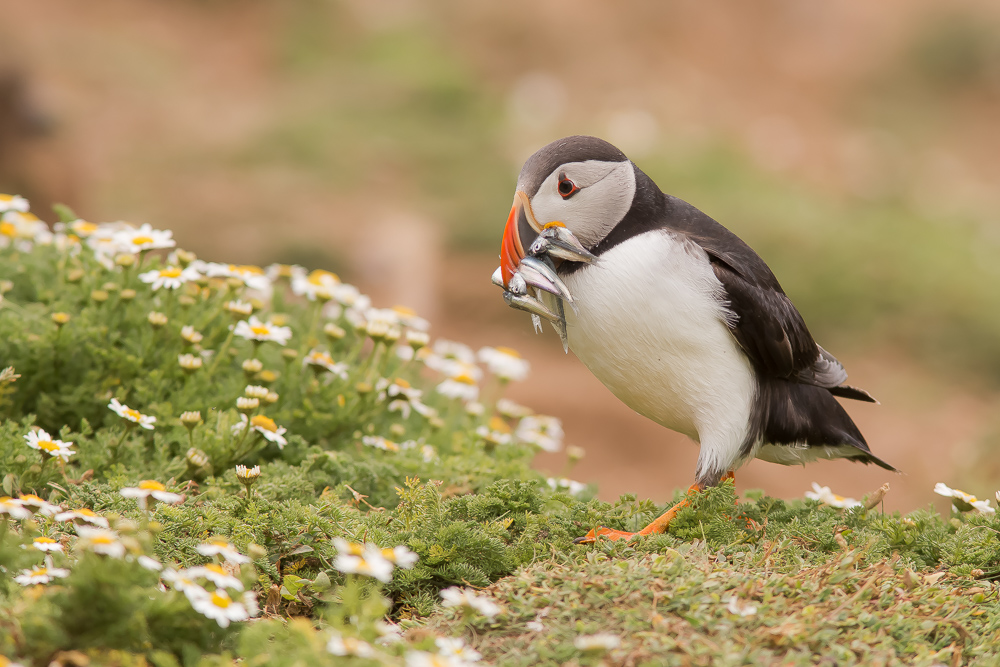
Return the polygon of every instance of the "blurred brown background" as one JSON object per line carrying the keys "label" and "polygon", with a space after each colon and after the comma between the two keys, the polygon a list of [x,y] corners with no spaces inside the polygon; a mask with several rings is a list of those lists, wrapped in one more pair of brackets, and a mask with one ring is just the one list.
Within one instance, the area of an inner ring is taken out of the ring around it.
{"label": "blurred brown background", "polygon": [[[989,0],[775,1],[758,2],[519,0],[503,3],[449,0],[35,0],[4,3],[0,39],[0,191],[24,193],[44,219],[52,202],[66,202],[89,220],[127,219],[173,230],[179,243],[207,259],[265,264],[277,260],[336,270],[385,305],[405,303],[433,321],[432,333],[476,345],[505,344],[518,348],[534,364],[531,379],[512,388],[510,396],[564,419],[568,441],[589,452],[571,476],[599,484],[604,499],[629,491],[661,502],[692,479],[697,448],[621,406],[572,356],[564,356],[552,331],[535,337],[525,314],[507,310],[489,280],[522,159],[549,140],[573,133],[597,134],[619,145],[667,191],[692,202],[740,234],[766,258],[820,340],[882,404],[847,406],[877,453],[907,472],[903,477],[843,462],[821,462],[804,469],[754,462],[737,478],[738,486],[797,498],[815,481],[857,498],[889,480],[888,509],[948,504],[930,491],[937,480],[990,498],[1000,485],[1000,391],[1000,5]],[[544,455],[538,465],[558,473],[565,456]]]}

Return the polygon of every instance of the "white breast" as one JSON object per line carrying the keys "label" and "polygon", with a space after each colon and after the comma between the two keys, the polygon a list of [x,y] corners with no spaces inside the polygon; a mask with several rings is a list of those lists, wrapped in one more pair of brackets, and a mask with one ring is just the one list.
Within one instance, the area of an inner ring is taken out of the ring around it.
{"label": "white breast", "polygon": [[749,417],[756,386],[749,361],[739,348],[725,321],[731,314],[719,299],[724,293],[701,247],[663,230],[638,235],[601,255],[597,262],[567,276],[565,282],[578,303],[578,314],[566,307],[569,347],[600,381],[629,407],[662,425],[685,434],[701,443],[698,472],[716,471],[723,473],[739,464],[739,451],[747,435]]}

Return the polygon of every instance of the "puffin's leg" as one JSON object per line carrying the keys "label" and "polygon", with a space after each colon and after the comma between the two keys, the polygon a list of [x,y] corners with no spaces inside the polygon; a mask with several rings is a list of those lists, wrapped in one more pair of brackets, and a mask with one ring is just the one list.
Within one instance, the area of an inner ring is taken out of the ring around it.
{"label": "puffin's leg", "polygon": [[[589,531],[585,536],[574,539],[574,544],[588,544],[596,542],[600,536],[612,541],[623,539],[629,539],[637,535],[647,535],[666,532],[669,524],[681,509],[689,504],[687,497],[670,508],[663,514],[655,519],[645,527],[636,533],[614,530],[603,526]],[[702,491],[703,487],[697,483],[688,488],[688,497],[695,493]],[[735,479],[734,471],[729,471],[719,481],[731,480]]]}

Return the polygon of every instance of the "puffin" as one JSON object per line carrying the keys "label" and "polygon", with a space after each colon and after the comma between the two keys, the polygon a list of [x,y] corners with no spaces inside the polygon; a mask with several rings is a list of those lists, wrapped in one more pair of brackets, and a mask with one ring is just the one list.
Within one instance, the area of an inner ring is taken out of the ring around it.
{"label": "puffin", "polygon": [[501,242],[500,265],[493,277],[509,306],[529,312],[538,331],[542,318],[552,323],[564,343],[615,396],[639,414],[692,439],[700,448],[693,483],[686,497],[636,534],[598,526],[574,541],[587,544],[601,538],[617,540],[664,531],[693,494],[735,477],[735,471],[754,458],[783,465],[800,465],[819,459],[846,459],[899,472],[872,452],[862,434],[837,398],[878,403],[867,391],[848,385],[844,366],[813,339],[802,317],[762,258],[733,232],[691,204],[665,193],[617,147],[595,136],[569,136],[546,145],[531,156],[521,169]]}

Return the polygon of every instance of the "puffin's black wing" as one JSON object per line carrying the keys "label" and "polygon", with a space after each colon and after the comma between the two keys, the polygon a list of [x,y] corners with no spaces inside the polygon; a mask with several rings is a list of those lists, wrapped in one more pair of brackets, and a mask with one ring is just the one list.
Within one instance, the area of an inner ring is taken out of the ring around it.
{"label": "puffin's black wing", "polygon": [[847,378],[846,371],[836,358],[816,343],[801,316],[763,260],[741,239],[710,217],[679,199],[666,195],[672,229],[687,236],[708,254],[714,272],[724,289],[729,309],[735,315],[729,324],[734,336],[753,364],[758,374],[826,388],[835,395],[871,402],[876,402],[867,392],[842,384]]}

